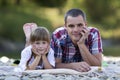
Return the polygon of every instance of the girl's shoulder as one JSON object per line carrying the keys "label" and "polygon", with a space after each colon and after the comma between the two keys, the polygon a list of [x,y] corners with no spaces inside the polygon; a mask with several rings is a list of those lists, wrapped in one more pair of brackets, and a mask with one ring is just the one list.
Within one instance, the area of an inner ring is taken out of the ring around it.
{"label": "girl's shoulder", "polygon": [[26,47],[21,51],[23,52],[31,52],[32,46],[31,45],[27,47]]}
{"label": "girl's shoulder", "polygon": [[51,48],[50,48],[47,56],[53,56],[54,54],[54,50]]}
{"label": "girl's shoulder", "polygon": [[31,44],[30,46],[25,47],[23,50],[28,50],[32,48]]}
{"label": "girl's shoulder", "polygon": [[49,53],[54,53],[54,50],[51,48],[50,47]]}

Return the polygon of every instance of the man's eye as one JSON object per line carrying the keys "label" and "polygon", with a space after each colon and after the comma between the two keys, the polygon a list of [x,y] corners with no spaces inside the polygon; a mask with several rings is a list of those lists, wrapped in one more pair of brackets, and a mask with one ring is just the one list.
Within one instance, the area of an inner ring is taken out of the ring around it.
{"label": "man's eye", "polygon": [[73,25],[68,25],[68,27],[73,28],[75,26]]}
{"label": "man's eye", "polygon": [[76,25],[79,27],[83,26],[83,24],[79,23],[81,24]]}

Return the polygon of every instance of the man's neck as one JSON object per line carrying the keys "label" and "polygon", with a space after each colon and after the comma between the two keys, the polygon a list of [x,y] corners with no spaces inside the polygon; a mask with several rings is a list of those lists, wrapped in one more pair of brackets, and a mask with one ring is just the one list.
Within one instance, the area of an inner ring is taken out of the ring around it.
{"label": "man's neck", "polygon": [[72,41],[75,46],[77,46],[77,41]]}

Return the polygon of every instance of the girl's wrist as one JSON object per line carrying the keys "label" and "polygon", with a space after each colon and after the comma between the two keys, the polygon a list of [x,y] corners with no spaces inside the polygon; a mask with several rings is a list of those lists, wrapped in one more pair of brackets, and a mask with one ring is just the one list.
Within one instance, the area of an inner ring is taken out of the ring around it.
{"label": "girl's wrist", "polygon": [[39,58],[41,57],[41,55],[37,55],[34,57]]}
{"label": "girl's wrist", "polygon": [[45,53],[44,55],[43,53],[42,57],[46,57]]}
{"label": "girl's wrist", "polygon": [[46,55],[42,55],[42,59],[45,59],[46,57]]}

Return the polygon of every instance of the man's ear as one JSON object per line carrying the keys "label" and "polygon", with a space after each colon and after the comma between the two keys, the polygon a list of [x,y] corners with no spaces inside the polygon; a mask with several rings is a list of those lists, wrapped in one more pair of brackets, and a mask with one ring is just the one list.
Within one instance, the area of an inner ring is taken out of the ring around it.
{"label": "man's ear", "polygon": [[85,22],[85,26],[87,26],[87,22]]}
{"label": "man's ear", "polygon": [[64,25],[64,26],[66,30],[67,25],[66,22]]}

